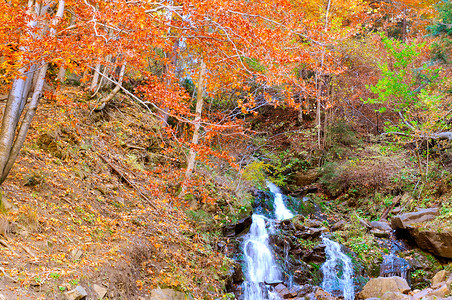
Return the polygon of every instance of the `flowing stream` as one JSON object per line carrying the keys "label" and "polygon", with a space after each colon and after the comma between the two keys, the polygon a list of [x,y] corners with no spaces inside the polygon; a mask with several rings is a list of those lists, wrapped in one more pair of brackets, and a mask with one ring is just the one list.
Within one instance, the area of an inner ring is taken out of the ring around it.
{"label": "flowing stream", "polygon": [[326,252],[326,260],[321,268],[323,276],[322,288],[334,295],[340,294],[346,300],[352,300],[356,297],[354,296],[353,273],[353,265],[350,257],[342,252],[340,244],[325,237],[323,237],[323,242],[326,246],[325,250]]}
{"label": "flowing stream", "polygon": [[[246,271],[245,275],[246,279],[244,283],[244,300],[276,300],[281,298],[277,294],[267,289],[265,283],[281,281],[282,277],[280,269],[274,258],[273,251],[268,242],[269,230],[265,222],[269,223],[274,220],[270,220],[259,214],[253,214],[252,219],[252,223],[250,230],[243,243],[244,257],[246,265]],[[293,214],[285,206],[282,195],[278,188],[273,184],[269,182],[267,184],[274,197],[275,215],[278,220],[282,220],[292,218]]]}

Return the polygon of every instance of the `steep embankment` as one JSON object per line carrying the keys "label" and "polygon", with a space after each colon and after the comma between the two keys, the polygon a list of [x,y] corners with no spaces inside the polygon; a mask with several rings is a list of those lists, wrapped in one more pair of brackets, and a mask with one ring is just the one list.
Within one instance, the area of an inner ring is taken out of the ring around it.
{"label": "steep embankment", "polygon": [[87,102],[87,96],[77,88],[64,88],[53,99],[43,99],[23,150],[8,179],[2,186],[3,191],[0,222],[1,242],[0,293],[8,299],[60,299],[66,291],[82,286],[91,298],[97,299],[104,291],[109,299],[135,299],[139,296],[148,295],[157,285],[191,293],[196,297],[212,298],[223,291],[220,278],[228,271],[228,261],[209,245],[213,239],[197,231],[194,223],[176,201],[171,170],[181,165],[178,153],[162,152],[162,146],[173,142],[161,136],[155,119],[134,103],[122,98],[100,113],[92,112],[93,103]]}

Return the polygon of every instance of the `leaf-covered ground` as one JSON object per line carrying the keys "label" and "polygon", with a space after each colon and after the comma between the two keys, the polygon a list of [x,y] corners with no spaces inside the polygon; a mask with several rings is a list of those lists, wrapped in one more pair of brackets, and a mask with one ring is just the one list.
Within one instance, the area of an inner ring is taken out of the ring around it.
{"label": "leaf-covered ground", "polygon": [[84,93],[76,88],[61,89],[52,99],[44,99],[32,126],[25,146],[9,177],[2,187],[3,195],[0,229],[2,236],[0,250],[0,293],[10,299],[61,299],[64,292],[80,284],[94,297],[93,284],[103,285],[108,288],[108,299],[132,299],[149,294],[149,290],[158,286],[165,286],[192,293],[197,298],[211,298],[222,292],[221,278],[228,269],[226,259],[208,243],[206,238],[193,228],[195,224],[187,218],[184,206],[178,206],[172,181],[179,175],[170,167],[180,164],[177,153],[163,152],[161,146],[172,142],[159,134],[157,122],[141,108],[127,99],[118,100],[102,113],[94,112]]}

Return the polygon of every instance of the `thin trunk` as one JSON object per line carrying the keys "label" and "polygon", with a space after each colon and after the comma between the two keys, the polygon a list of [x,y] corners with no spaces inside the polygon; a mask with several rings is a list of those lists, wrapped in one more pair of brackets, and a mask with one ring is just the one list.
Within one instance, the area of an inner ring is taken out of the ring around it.
{"label": "thin trunk", "polygon": [[[177,62],[178,56],[177,51],[179,46],[179,42],[175,40],[170,56],[170,62],[166,64],[165,70],[166,74],[166,76],[165,83],[168,88],[171,86],[172,81],[172,77],[175,75],[176,71]],[[168,117],[169,117],[168,111],[168,107],[164,107],[163,110],[161,117],[162,126],[164,127],[167,126]]]}
{"label": "thin trunk", "polygon": [[[201,69],[198,82],[196,102],[196,113],[194,123],[194,129],[192,141],[192,145],[198,145],[199,141],[199,131],[201,124],[200,124],[203,105],[203,87],[205,78],[206,68],[205,62],[201,61]],[[191,175],[195,165],[196,153],[195,148],[191,147],[189,155],[187,168],[185,174],[185,180],[189,179]]]}
{"label": "thin trunk", "polygon": [[121,68],[120,75],[119,73],[119,78],[115,87],[110,93],[110,94],[105,97],[102,100],[101,98],[99,105],[95,108],[97,109],[94,110],[99,111],[105,108],[109,101],[111,101],[116,94],[120,91],[125,71],[126,65],[126,63],[124,63]]}
{"label": "thin trunk", "polygon": [[59,71],[57,78],[57,79],[60,83],[64,83],[65,79],[66,72],[66,68],[64,66],[60,66]]}
{"label": "thin trunk", "polygon": [[91,91],[95,91],[98,85],[99,78],[99,74],[101,66],[101,64],[99,63],[97,64],[96,65],[95,70],[93,76],[93,78],[91,83],[90,88]]}

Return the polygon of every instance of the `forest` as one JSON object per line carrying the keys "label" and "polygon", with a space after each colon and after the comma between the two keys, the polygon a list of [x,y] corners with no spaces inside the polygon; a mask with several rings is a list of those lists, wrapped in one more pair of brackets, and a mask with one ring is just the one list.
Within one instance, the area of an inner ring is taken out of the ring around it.
{"label": "forest", "polygon": [[449,299],[452,295],[452,2],[445,0],[191,0],[2,0],[0,4],[0,299],[229,299],[252,300],[307,299]]}

